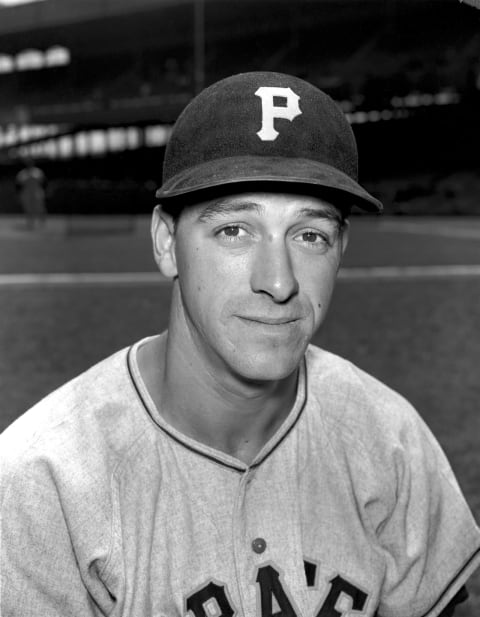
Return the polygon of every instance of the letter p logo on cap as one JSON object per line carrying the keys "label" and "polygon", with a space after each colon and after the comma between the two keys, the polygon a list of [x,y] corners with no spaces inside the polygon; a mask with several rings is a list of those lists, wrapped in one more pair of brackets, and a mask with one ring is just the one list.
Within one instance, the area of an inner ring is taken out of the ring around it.
{"label": "letter p logo on cap", "polygon": [[[290,121],[302,113],[298,104],[300,97],[289,87],[272,87],[262,86],[256,90],[255,95],[261,99],[262,107],[262,128],[256,133],[262,141],[274,141],[280,133],[274,128],[274,119],[279,118],[286,119]],[[283,106],[275,106],[274,101],[275,97],[285,99],[287,105]]]}

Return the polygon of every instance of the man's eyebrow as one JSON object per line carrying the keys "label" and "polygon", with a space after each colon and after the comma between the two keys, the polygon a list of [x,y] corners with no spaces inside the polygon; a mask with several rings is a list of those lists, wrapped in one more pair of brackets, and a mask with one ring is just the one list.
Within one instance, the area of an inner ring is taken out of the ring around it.
{"label": "man's eyebrow", "polygon": [[201,213],[198,218],[198,221],[205,222],[215,217],[216,216],[229,215],[233,213],[244,212],[252,212],[250,211],[258,212],[261,210],[261,206],[255,202],[247,201],[238,201],[232,202],[217,200],[218,201],[211,202]]}
{"label": "man's eyebrow", "polygon": [[333,208],[327,207],[321,208],[315,208],[305,207],[298,211],[297,216],[299,218],[305,217],[308,218],[315,218],[326,219],[335,221],[340,224],[341,224],[343,220],[340,212]]}
{"label": "man's eyebrow", "polygon": [[[219,199],[208,204],[198,217],[198,222],[206,222],[218,216],[227,216],[234,213],[245,212],[252,212],[259,213],[263,210],[262,205],[252,201],[227,201]],[[326,205],[318,208],[310,207],[305,207],[298,210],[296,214],[296,218],[311,218],[332,220],[340,224],[342,223],[342,217],[339,211],[333,207]]]}

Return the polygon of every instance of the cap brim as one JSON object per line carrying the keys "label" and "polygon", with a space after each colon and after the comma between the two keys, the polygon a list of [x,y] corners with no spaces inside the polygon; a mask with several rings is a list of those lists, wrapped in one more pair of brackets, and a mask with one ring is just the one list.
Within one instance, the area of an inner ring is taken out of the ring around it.
{"label": "cap brim", "polygon": [[209,161],[186,170],[168,179],[156,193],[157,198],[164,201],[177,197],[206,192],[210,193],[217,187],[234,187],[238,185],[261,183],[262,184],[274,183],[278,185],[289,184],[296,185],[320,196],[330,195],[334,199],[337,194],[341,203],[359,207],[370,212],[381,212],[383,208],[382,203],[371,195],[348,175],[329,165],[306,159],[297,158],[240,156]]}

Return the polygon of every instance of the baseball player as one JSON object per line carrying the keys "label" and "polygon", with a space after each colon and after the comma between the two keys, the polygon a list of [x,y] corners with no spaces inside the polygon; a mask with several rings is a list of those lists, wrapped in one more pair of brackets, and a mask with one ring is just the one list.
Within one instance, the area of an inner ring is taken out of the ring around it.
{"label": "baseball player", "polygon": [[27,158],[25,162],[25,166],[17,175],[15,180],[18,193],[19,200],[26,217],[27,226],[33,229],[38,221],[39,226],[44,224],[46,219],[45,192],[46,179],[43,171],[37,167],[32,159]]}
{"label": "baseball player", "polygon": [[447,617],[466,596],[465,583],[480,562],[480,534],[441,448],[415,410],[402,397],[343,358],[309,344],[326,313],[349,233],[348,215],[352,205],[378,212],[382,205],[357,183],[357,149],[349,123],[333,101],[309,83],[288,75],[262,72],[236,75],[212,85],[192,101],[177,120],[165,157],[164,174],[152,223],[154,255],[161,272],[174,280],[169,330],[141,341],[105,360],[48,396],[8,428],[0,438],[2,526],[2,616],[272,617]]}

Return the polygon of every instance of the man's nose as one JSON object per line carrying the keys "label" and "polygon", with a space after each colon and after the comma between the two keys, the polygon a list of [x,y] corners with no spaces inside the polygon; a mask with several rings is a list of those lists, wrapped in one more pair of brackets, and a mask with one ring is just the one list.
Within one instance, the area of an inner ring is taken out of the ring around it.
{"label": "man's nose", "polygon": [[269,238],[260,243],[258,247],[252,269],[251,278],[251,287],[254,292],[268,294],[276,303],[282,303],[287,301],[298,292],[298,283],[293,266],[291,256],[283,238],[279,238],[273,239]]}

